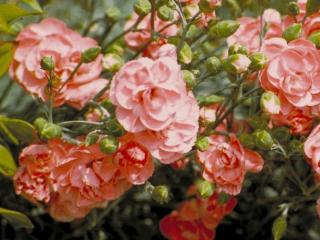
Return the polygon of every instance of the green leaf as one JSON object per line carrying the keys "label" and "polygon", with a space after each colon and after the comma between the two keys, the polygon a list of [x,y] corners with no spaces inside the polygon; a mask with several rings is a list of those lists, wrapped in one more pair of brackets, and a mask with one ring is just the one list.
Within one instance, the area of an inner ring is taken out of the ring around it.
{"label": "green leaf", "polygon": [[198,97],[198,101],[199,105],[204,106],[212,105],[212,104],[216,103],[220,103],[224,101],[224,97],[222,96],[214,95],[211,95],[207,96],[200,96]]}
{"label": "green leaf", "polygon": [[7,22],[13,21],[14,20],[20,17],[36,14],[34,12],[30,12],[14,4],[9,4],[9,3],[7,4],[0,4],[0,16]]}
{"label": "green leaf", "polygon": [[37,0],[21,0],[21,2],[25,3],[27,5],[37,12],[38,13],[43,13],[43,11]]}
{"label": "green leaf", "polygon": [[[2,45],[0,45],[0,77],[6,73],[10,65],[13,58],[13,54],[14,50],[13,45],[12,43],[6,43]],[[0,32],[1,30],[1,20],[0,22]]]}
{"label": "green leaf", "polygon": [[36,131],[34,127],[29,123],[25,121],[18,119],[13,119],[0,116],[0,131],[5,137],[9,138],[11,142],[17,145],[21,141],[26,143],[30,143],[34,141],[36,137]]}
{"label": "green leaf", "polygon": [[281,216],[275,220],[273,224],[272,231],[274,239],[275,240],[280,240],[284,235],[286,231],[287,227],[287,222],[285,217]]}
{"label": "green leaf", "polygon": [[316,12],[320,9],[320,0],[308,0],[307,3],[307,15],[309,15]]}
{"label": "green leaf", "polygon": [[28,229],[33,229],[34,227],[34,226],[31,221],[25,214],[15,211],[3,208],[0,208],[0,215],[1,215],[8,220],[8,221],[15,229],[19,229],[23,228]]}
{"label": "green leaf", "polygon": [[11,154],[7,148],[2,145],[0,145],[0,171],[3,175],[8,176],[12,176],[15,174],[17,167],[15,162]]}
{"label": "green leaf", "polygon": [[0,16],[0,32],[8,33],[9,34],[14,35],[14,33],[11,29],[10,27],[4,19]]}

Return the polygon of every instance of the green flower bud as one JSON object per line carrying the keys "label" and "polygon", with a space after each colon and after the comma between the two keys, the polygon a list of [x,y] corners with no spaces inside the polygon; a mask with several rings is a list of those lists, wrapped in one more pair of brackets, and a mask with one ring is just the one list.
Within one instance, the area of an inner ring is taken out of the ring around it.
{"label": "green flower bud", "polygon": [[254,53],[250,56],[251,63],[249,67],[252,70],[257,71],[255,70],[260,70],[264,68],[268,62],[268,59],[266,55],[262,53],[258,52]]}
{"label": "green flower bud", "polygon": [[193,54],[190,46],[186,43],[184,43],[182,48],[179,54],[178,58],[180,63],[187,64],[189,64],[192,60],[192,56]]}
{"label": "green flower bud", "polygon": [[286,29],[285,30],[283,33],[283,38],[284,38],[289,42],[296,39],[300,38],[302,34],[302,24],[300,23],[294,23]]}
{"label": "green flower bud", "polygon": [[62,133],[62,128],[58,125],[51,123],[46,123],[43,127],[41,133],[41,137],[48,140],[61,137]]}
{"label": "green flower bud", "polygon": [[40,117],[36,119],[35,120],[33,123],[34,127],[36,128],[38,132],[41,132],[45,125],[48,123],[47,120],[41,117]]}
{"label": "green flower bud", "polygon": [[113,53],[109,53],[105,55],[103,59],[103,66],[106,71],[113,73],[117,72],[124,64],[124,60],[118,55]]}
{"label": "green flower bud", "polygon": [[251,61],[246,55],[240,54],[230,55],[223,63],[224,69],[229,73],[236,74],[243,73],[247,71],[251,63]]}
{"label": "green flower bud", "polygon": [[207,150],[208,150],[209,146],[209,138],[207,137],[199,137],[196,142],[195,144],[195,148],[200,151],[203,152]]}
{"label": "green flower bud", "polygon": [[219,22],[210,27],[208,34],[210,37],[217,38],[224,38],[228,37],[234,33],[236,32],[240,25],[237,21],[229,20],[222,20],[224,21],[219,21]]}
{"label": "green flower bud", "polygon": [[236,44],[231,45],[228,50],[228,55],[241,54],[248,55],[248,49],[244,46],[238,43],[234,43]]}
{"label": "green flower bud", "polygon": [[105,15],[106,19],[112,23],[114,23],[118,21],[119,21],[119,20],[121,16],[121,12],[119,8],[115,7],[111,7],[109,8],[105,11]]}
{"label": "green flower bud", "polygon": [[115,106],[113,104],[110,100],[111,99],[106,99],[101,102],[101,106],[105,108],[110,114],[114,114],[115,110]]}
{"label": "green flower bud", "polygon": [[97,58],[101,51],[101,47],[93,47],[91,48],[90,48],[84,51],[81,56],[81,61],[84,63],[88,63],[92,62]]}
{"label": "green flower bud", "polygon": [[123,136],[125,134],[125,130],[122,126],[117,120],[118,119],[109,119],[104,123],[105,131],[109,134],[118,137]]}
{"label": "green flower bud", "polygon": [[164,5],[165,5],[173,9],[175,9],[176,5],[174,1],[175,0],[158,0],[157,3],[157,8],[159,8]]}
{"label": "green flower bud", "polygon": [[53,71],[55,67],[55,64],[53,59],[50,55],[50,57],[44,57],[42,58],[40,63],[41,67],[41,69],[45,70],[46,71]]}
{"label": "green flower bud", "polygon": [[260,100],[260,105],[263,111],[269,114],[277,114],[279,113],[281,108],[280,105],[280,101],[278,96],[274,93],[270,91],[263,93]]}
{"label": "green flower bud", "polygon": [[115,43],[108,47],[106,53],[112,53],[116,54],[120,56],[123,55],[124,51],[124,48],[119,44]]}
{"label": "green flower bud", "polygon": [[94,132],[90,132],[86,137],[85,141],[85,145],[86,147],[90,146],[94,144],[98,141],[99,137],[99,134],[97,132],[93,131]]}
{"label": "green flower bud", "polygon": [[255,115],[257,116],[252,116],[248,118],[248,122],[252,128],[257,129],[268,129],[268,119],[262,116],[259,116]]}
{"label": "green flower bud", "polygon": [[215,185],[205,180],[201,179],[200,179],[196,181],[196,183],[197,191],[200,196],[200,197],[205,198],[209,198],[214,193],[215,189]]}
{"label": "green flower bud", "polygon": [[315,45],[319,50],[320,48],[320,31],[317,31],[313,33],[309,36],[308,40],[315,44]]}
{"label": "green flower bud", "polygon": [[170,192],[168,187],[164,185],[160,185],[155,187],[154,188],[152,192],[152,196],[153,200],[161,204],[166,203],[170,200],[169,199]]}
{"label": "green flower bud", "polygon": [[221,205],[222,205],[228,202],[229,200],[229,195],[224,192],[221,192],[219,195],[218,199],[218,203]]}
{"label": "green flower bud", "polygon": [[200,106],[209,106],[215,103],[220,103],[224,101],[224,97],[222,96],[220,96],[212,94],[213,95],[206,96],[202,96],[202,95],[197,98],[198,102]]}
{"label": "green flower bud", "polygon": [[289,145],[289,154],[294,155],[303,156],[304,154],[304,146],[303,142],[302,142],[298,140],[295,139],[291,141]]}
{"label": "green flower bud", "polygon": [[295,2],[290,2],[288,6],[288,14],[293,17],[298,16],[300,14],[300,10],[299,5]]}
{"label": "green flower bud", "polygon": [[316,12],[320,9],[320,1],[318,0],[308,0],[307,3],[306,9],[307,11],[307,15],[309,15]]}
{"label": "green flower bud", "polygon": [[212,13],[218,5],[212,2],[214,1],[211,0],[200,0],[199,5],[200,10],[205,13]]}
{"label": "green flower bud", "polygon": [[174,10],[166,5],[161,6],[158,10],[157,13],[157,14],[160,19],[164,21],[169,21],[173,20],[174,16]]}
{"label": "green flower bud", "polygon": [[199,11],[199,7],[198,4],[190,4],[186,6],[183,9],[184,17],[185,15],[186,19],[190,19],[195,16],[195,13],[196,15]]}
{"label": "green flower bud", "polygon": [[256,130],[253,134],[255,138],[255,144],[259,149],[264,150],[270,150],[271,148],[274,144],[274,142],[271,135],[265,130]]}
{"label": "green flower bud", "polygon": [[185,80],[188,89],[193,89],[193,88],[196,84],[196,79],[195,75],[190,71],[188,70],[184,70],[182,71],[184,82]]}
{"label": "green flower bud", "polygon": [[149,0],[137,0],[134,6],[134,11],[140,16],[144,16],[150,13],[151,11],[152,6]]}
{"label": "green flower bud", "polygon": [[219,58],[218,58],[214,56],[209,58],[204,62],[205,69],[210,73],[215,74],[219,73],[222,69],[222,63]]}
{"label": "green flower bud", "polygon": [[113,136],[108,136],[106,137],[102,138],[99,144],[100,149],[103,153],[110,154],[114,153],[118,150],[119,144],[119,142],[117,138]]}
{"label": "green flower bud", "polygon": [[255,146],[255,138],[252,134],[244,133],[239,136],[240,143],[241,142],[245,147],[250,148],[254,148]]}

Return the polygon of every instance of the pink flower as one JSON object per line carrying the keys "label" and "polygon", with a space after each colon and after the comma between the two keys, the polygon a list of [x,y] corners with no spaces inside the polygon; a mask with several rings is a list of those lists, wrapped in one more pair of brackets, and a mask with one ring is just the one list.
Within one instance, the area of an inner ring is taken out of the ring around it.
{"label": "pink flower", "polygon": [[306,155],[309,159],[314,171],[315,171],[316,175],[319,175],[320,173],[320,125],[319,125],[315,127],[307,139],[304,144],[304,151]]}
{"label": "pink flower", "polygon": [[[238,19],[240,26],[236,33],[229,37],[227,40],[228,45],[230,46],[236,43],[240,44],[247,47],[250,52],[255,52],[259,51],[260,45],[260,40],[261,18],[242,17]],[[276,10],[270,9],[266,9],[263,14],[264,22],[268,24],[268,28],[264,39],[268,39],[272,37],[282,36],[282,29],[281,18],[280,14]]]}
{"label": "pink flower", "polygon": [[18,44],[10,71],[10,75],[27,91],[33,95],[40,98],[45,101],[49,99],[46,90],[48,83],[45,71],[41,69],[40,64],[41,59],[46,56],[50,56],[54,59],[55,65],[54,71],[58,79],[54,82],[54,94],[55,106],[59,106],[65,103],[76,108],[80,109],[107,84],[107,80],[99,77],[102,70],[102,55],[99,55],[94,62],[82,65],[72,79],[61,89],[62,85],[66,82],[72,72],[80,61],[81,53],[89,48],[97,46],[96,41],[90,38],[85,38],[70,29],[62,22],[56,19],[48,18],[39,23],[30,25],[20,32],[16,40]]}
{"label": "pink flower", "polygon": [[126,177],[129,182],[136,185],[144,184],[152,175],[154,171],[154,167],[151,156],[148,150],[140,144],[134,141],[130,140],[126,143],[126,140],[115,154],[114,159],[119,163],[120,169]]}
{"label": "pink flower", "polygon": [[139,132],[145,130],[149,130],[158,131],[166,128],[173,122],[178,111],[181,103],[185,99],[186,93],[186,89],[182,74],[180,67],[174,59],[168,57],[164,57],[156,60],[152,60],[148,58],[142,58],[128,62],[122,68],[115,76],[111,84],[110,93],[110,99],[116,106],[116,117],[126,130],[130,132]]}
{"label": "pink flower", "polygon": [[197,104],[196,100],[190,92],[189,96],[185,97],[185,100],[176,106],[176,112],[174,121],[167,127],[162,130],[158,131],[153,131],[149,130],[140,132],[135,134],[136,140],[145,146],[151,153],[154,157],[159,159],[162,163],[166,164],[170,164],[182,157],[182,155],[190,151],[195,142],[199,126],[198,122],[199,114],[199,108]]}
{"label": "pink flower", "polygon": [[[135,31],[131,31],[127,34],[126,34],[124,38],[126,43],[128,47],[134,51],[137,51],[141,49],[150,41],[151,37],[151,14],[148,14],[148,15],[144,17],[142,21],[138,24],[137,29],[139,29]],[[154,25],[154,30],[157,32],[161,33],[162,36],[167,37],[173,36],[177,35],[179,29],[178,29],[177,25],[172,25],[168,27],[166,26],[171,23],[169,22],[164,21],[157,17],[157,15],[155,16]],[[127,21],[124,27],[125,29],[126,30],[133,26],[137,21],[139,17],[137,14],[133,14],[133,15],[129,21]]]}
{"label": "pink flower", "polygon": [[260,81],[263,88],[276,93],[281,99],[283,98],[295,107],[301,107],[314,106],[320,104],[320,64],[318,61],[320,54],[316,47],[310,42],[303,39],[295,40],[287,44],[285,40],[280,38],[271,38],[273,39],[266,40],[263,47],[263,50],[270,60],[268,66],[264,69],[260,75]]}
{"label": "pink flower", "polygon": [[173,59],[177,61],[177,56],[176,49],[175,45],[171,44],[165,44],[163,45],[156,45],[154,49],[149,47],[148,49],[150,52],[144,54],[144,56],[149,57],[155,60],[159,58],[166,57],[170,57]]}
{"label": "pink flower", "polygon": [[207,180],[216,183],[219,191],[223,191],[231,195],[236,195],[240,193],[246,172],[248,171],[253,172],[258,172],[262,170],[264,162],[261,156],[257,153],[243,147],[235,136],[231,134],[229,141],[226,137],[218,135],[212,135],[210,138],[210,145],[208,150],[204,152],[198,152],[198,160],[204,166],[203,177]]}
{"label": "pink flower", "polygon": [[29,200],[33,202],[42,201],[48,202],[50,199],[50,182],[49,178],[50,172],[54,167],[54,163],[51,158],[51,150],[45,145],[41,145],[33,144],[23,150],[19,157],[20,167],[17,171],[13,179],[15,185],[16,193],[22,195]]}

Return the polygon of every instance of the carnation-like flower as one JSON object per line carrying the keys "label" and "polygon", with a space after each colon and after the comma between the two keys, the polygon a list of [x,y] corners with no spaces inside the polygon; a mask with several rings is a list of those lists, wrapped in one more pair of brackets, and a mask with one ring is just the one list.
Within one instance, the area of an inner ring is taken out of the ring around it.
{"label": "carnation-like flower", "polygon": [[142,58],[128,62],[121,69],[115,76],[111,84],[110,93],[110,99],[116,106],[116,117],[126,130],[133,133],[145,130],[151,130],[158,131],[166,128],[173,122],[181,104],[186,95],[186,89],[182,74],[181,69],[176,60],[169,57],[163,57],[154,61],[148,58]]}
{"label": "carnation-like flower", "polygon": [[320,64],[318,60],[320,58],[320,54],[316,47],[310,41],[302,39],[292,41],[288,44],[283,38],[272,38],[265,41],[263,47],[263,51],[267,56],[270,61],[266,68],[262,72],[260,75],[260,81],[263,88],[276,93],[280,97],[280,101],[283,98],[295,107],[305,107],[318,105],[320,102],[320,87],[319,83],[320,79]]}
{"label": "carnation-like flower", "polygon": [[219,191],[223,191],[231,195],[236,195],[240,193],[245,176],[247,171],[254,172],[258,172],[262,170],[264,162],[261,156],[257,153],[248,149],[245,149],[234,135],[230,135],[229,140],[227,137],[219,135],[212,135],[209,139],[210,144],[208,150],[204,152],[198,152],[198,160],[203,166],[203,177],[207,180],[216,184]]}
{"label": "carnation-like flower", "polygon": [[68,28],[64,23],[59,20],[51,18],[48,18],[39,23],[32,24],[21,31],[16,40],[18,44],[10,71],[10,75],[27,91],[31,94],[45,101],[48,100],[47,88],[48,84],[47,73],[39,67],[42,57],[52,57],[55,63],[55,67],[54,72],[57,77],[54,81],[54,99],[55,106],[59,106],[65,103],[76,108],[80,109],[107,84],[107,80],[99,77],[102,70],[102,55],[100,55],[91,63],[84,64],[80,67],[75,75],[66,83],[69,77],[81,59],[81,53],[90,48],[97,46],[96,41],[90,38],[85,38]]}
{"label": "carnation-like flower", "polygon": [[[240,44],[247,47],[250,52],[255,52],[259,51],[260,45],[260,40],[261,18],[242,17],[238,19],[240,26],[236,32],[231,36],[227,40],[229,46],[230,46],[236,43]],[[280,13],[275,10],[271,9],[266,9],[263,14],[263,19],[267,26],[267,31],[264,38],[268,39],[272,37],[277,37],[282,35],[282,25]]]}

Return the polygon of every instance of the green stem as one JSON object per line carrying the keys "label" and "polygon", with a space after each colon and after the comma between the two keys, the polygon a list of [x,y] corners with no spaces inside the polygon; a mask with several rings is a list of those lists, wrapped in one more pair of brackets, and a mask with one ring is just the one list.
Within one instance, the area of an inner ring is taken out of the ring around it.
{"label": "green stem", "polygon": [[62,85],[59,89],[58,92],[59,93],[63,88],[74,76],[77,72],[79,68],[80,68],[83,63],[84,62],[80,61],[70,75],[67,79]]}
{"label": "green stem", "polygon": [[79,120],[75,120],[73,121],[67,121],[59,123],[58,125],[62,126],[77,125],[86,125],[101,126],[103,125],[103,123],[97,122],[92,122]]}

